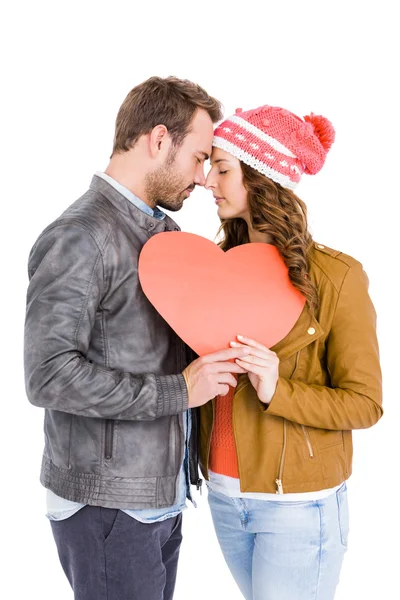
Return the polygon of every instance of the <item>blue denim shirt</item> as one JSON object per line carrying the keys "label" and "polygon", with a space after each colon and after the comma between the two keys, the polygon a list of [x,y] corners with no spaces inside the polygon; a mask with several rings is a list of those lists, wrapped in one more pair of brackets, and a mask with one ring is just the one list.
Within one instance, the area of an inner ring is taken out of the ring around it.
{"label": "blue denim shirt", "polygon": [[[187,497],[194,503],[190,491],[189,460],[189,451],[188,447],[191,431],[191,418],[190,409],[183,414],[185,441],[184,461],[181,468],[178,480],[178,486],[177,503],[173,506],[165,508],[155,509],[140,509],[136,510],[122,509],[128,515],[144,523],[148,523],[160,521],[176,516],[183,510],[187,508],[186,501]],[[62,520],[68,518],[85,506],[85,504],[69,501],[54,494],[51,490],[47,490],[47,512],[46,516],[51,520]],[[97,172],[96,175],[102,178],[115,188],[119,192],[142,211],[158,219],[164,219],[166,214],[157,208],[153,209],[137,197],[129,190],[105,173]]]}

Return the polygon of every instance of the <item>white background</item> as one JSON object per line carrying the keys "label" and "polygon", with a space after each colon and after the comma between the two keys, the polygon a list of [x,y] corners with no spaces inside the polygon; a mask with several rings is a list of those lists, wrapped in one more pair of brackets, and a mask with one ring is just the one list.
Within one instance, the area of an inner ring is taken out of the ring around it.
{"label": "white background", "polygon": [[[385,417],[372,429],[355,433],[354,473],[349,482],[351,535],[336,599],[399,599],[398,566],[399,513],[398,468],[399,455],[398,358],[399,337],[397,288],[398,258],[399,97],[395,84],[398,79],[399,37],[393,2],[348,1],[224,2],[154,2],[90,1],[14,2],[2,10],[0,38],[1,62],[1,273],[2,381],[1,470],[1,597],[9,599],[38,598],[42,600],[71,599],[72,594],[59,564],[45,513],[45,493],[38,480],[43,441],[42,411],[29,405],[24,392],[22,350],[27,255],[39,232],[87,189],[94,171],[105,169],[111,151],[114,123],[119,106],[130,89],[151,75],[173,75],[194,80],[223,101],[226,116],[239,106],[245,110],[264,104],[282,106],[302,116],[312,111],[329,117],[338,134],[323,170],[315,177],[304,177],[297,191],[309,206],[310,224],[315,240],[355,256],[363,263],[371,281],[370,292],[377,309],[384,381]],[[175,599],[241,598],[221,557],[213,531],[205,495],[184,513],[184,535]],[[176,218],[183,229],[213,239],[219,224],[211,194],[198,188]]]}

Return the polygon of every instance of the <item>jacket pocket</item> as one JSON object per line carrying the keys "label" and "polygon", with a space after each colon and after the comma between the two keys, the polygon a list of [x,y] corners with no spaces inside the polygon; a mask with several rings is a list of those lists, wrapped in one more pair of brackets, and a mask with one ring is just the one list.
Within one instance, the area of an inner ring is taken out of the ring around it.
{"label": "jacket pocket", "polygon": [[314,453],[313,446],[312,446],[309,434],[306,428],[306,426],[302,425],[301,425],[304,437],[306,442],[308,453],[310,458],[314,459],[315,458]]}
{"label": "jacket pocket", "polygon": [[313,429],[313,436],[317,449],[322,450],[335,446],[343,446],[343,431],[339,430]]}
{"label": "jacket pocket", "polygon": [[105,421],[105,437],[104,454],[104,458],[109,461],[112,457],[113,453],[114,429],[114,421],[109,419]]}

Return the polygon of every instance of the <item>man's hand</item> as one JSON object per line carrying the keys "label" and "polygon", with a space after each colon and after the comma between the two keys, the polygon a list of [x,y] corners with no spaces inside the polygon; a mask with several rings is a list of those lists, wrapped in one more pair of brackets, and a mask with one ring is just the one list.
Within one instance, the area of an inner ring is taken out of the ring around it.
{"label": "man's hand", "polygon": [[209,354],[194,360],[182,373],[185,379],[188,391],[189,408],[203,405],[217,395],[226,395],[229,390],[229,386],[236,387],[237,383],[237,378],[232,374],[241,374],[247,371],[234,362],[228,362],[240,358],[245,358],[249,350],[242,346],[241,348],[232,348]]}

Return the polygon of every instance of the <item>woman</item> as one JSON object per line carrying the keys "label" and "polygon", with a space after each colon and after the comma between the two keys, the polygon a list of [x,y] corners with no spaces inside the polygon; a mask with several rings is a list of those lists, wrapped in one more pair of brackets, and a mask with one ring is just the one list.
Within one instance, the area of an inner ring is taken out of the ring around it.
{"label": "woman", "polygon": [[303,173],[314,174],[320,170],[334,138],[334,128],[325,117],[310,115],[302,119],[281,108],[265,106],[246,112],[240,110],[216,128],[207,187],[214,194],[223,235],[220,245],[223,251],[244,243],[265,242],[277,247],[287,267],[292,284],[305,296],[306,303],[300,318],[286,337],[270,349],[253,340],[238,336],[231,346],[245,345],[250,353],[246,359],[237,361],[248,373],[240,376],[236,389],[201,408],[201,467],[208,484],[208,498],[218,539],[226,561],[244,597],[249,600],[328,600],[334,597],[348,537],[348,512],[346,482],[351,473],[352,447],[351,430],[370,427],[381,417],[381,376],[375,326],[375,311],[368,295],[368,281],[360,263],[345,254],[314,243],[308,230],[306,206],[293,192]]}

